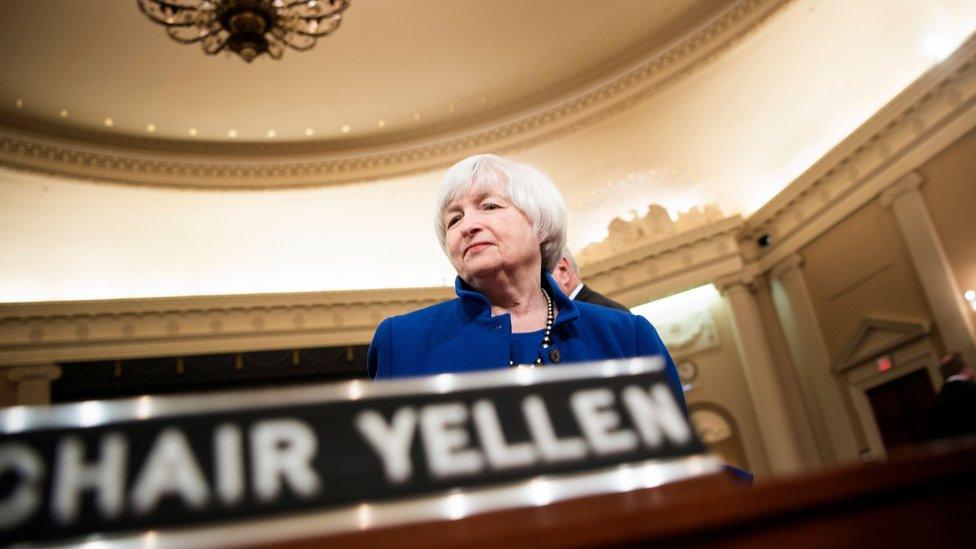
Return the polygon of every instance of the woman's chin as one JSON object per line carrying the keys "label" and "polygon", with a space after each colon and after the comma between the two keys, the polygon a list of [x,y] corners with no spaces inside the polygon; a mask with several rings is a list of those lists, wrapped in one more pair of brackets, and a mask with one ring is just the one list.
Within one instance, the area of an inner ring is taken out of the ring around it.
{"label": "woman's chin", "polygon": [[503,265],[499,262],[495,261],[473,261],[466,264],[464,270],[465,274],[461,276],[463,280],[476,279],[483,279],[490,278],[502,270]]}

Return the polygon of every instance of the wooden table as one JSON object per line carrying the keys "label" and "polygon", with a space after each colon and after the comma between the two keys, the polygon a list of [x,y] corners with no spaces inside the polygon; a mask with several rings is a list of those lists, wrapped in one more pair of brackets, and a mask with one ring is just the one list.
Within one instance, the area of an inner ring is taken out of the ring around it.
{"label": "wooden table", "polygon": [[886,463],[853,466],[819,473],[757,483],[751,487],[722,474],[626,493],[582,498],[538,507],[505,510],[463,518],[306,539],[277,545],[293,549],[324,546],[391,547],[571,547],[625,545],[736,547],[971,547],[976,513],[976,442],[931,447],[901,453]]}

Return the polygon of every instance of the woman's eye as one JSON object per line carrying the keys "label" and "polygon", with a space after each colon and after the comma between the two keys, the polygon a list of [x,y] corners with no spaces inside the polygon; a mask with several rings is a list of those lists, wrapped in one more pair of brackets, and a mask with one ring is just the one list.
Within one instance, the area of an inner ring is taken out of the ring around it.
{"label": "woman's eye", "polygon": [[497,205],[498,204],[487,202],[489,203],[486,203],[482,204],[482,209],[489,210],[497,209],[497,208],[501,207]]}
{"label": "woman's eye", "polygon": [[460,219],[460,216],[454,216],[450,218],[449,218],[446,224],[446,227],[450,228],[452,226],[457,223]]}

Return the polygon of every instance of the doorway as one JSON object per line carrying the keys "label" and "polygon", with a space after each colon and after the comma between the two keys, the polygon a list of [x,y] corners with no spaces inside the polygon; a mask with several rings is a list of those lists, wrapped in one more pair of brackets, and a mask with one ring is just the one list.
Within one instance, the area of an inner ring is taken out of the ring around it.
{"label": "doorway", "polygon": [[870,403],[880,435],[886,450],[902,446],[924,442],[924,414],[935,399],[935,392],[928,372],[924,369],[919,369],[867,390],[865,393]]}

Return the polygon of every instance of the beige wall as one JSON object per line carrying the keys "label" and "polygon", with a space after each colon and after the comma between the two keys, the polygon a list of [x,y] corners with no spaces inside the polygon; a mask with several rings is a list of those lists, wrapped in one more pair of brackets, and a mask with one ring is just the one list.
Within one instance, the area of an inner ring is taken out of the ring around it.
{"label": "beige wall", "polygon": [[921,191],[943,246],[959,287],[963,290],[976,289],[976,215],[976,130],[972,130],[917,170],[923,176],[924,182]]}
{"label": "beige wall", "polygon": [[837,360],[864,318],[920,320],[930,320],[932,316],[892,213],[875,199],[806,245],[800,252],[805,261],[803,272],[831,360]]}

